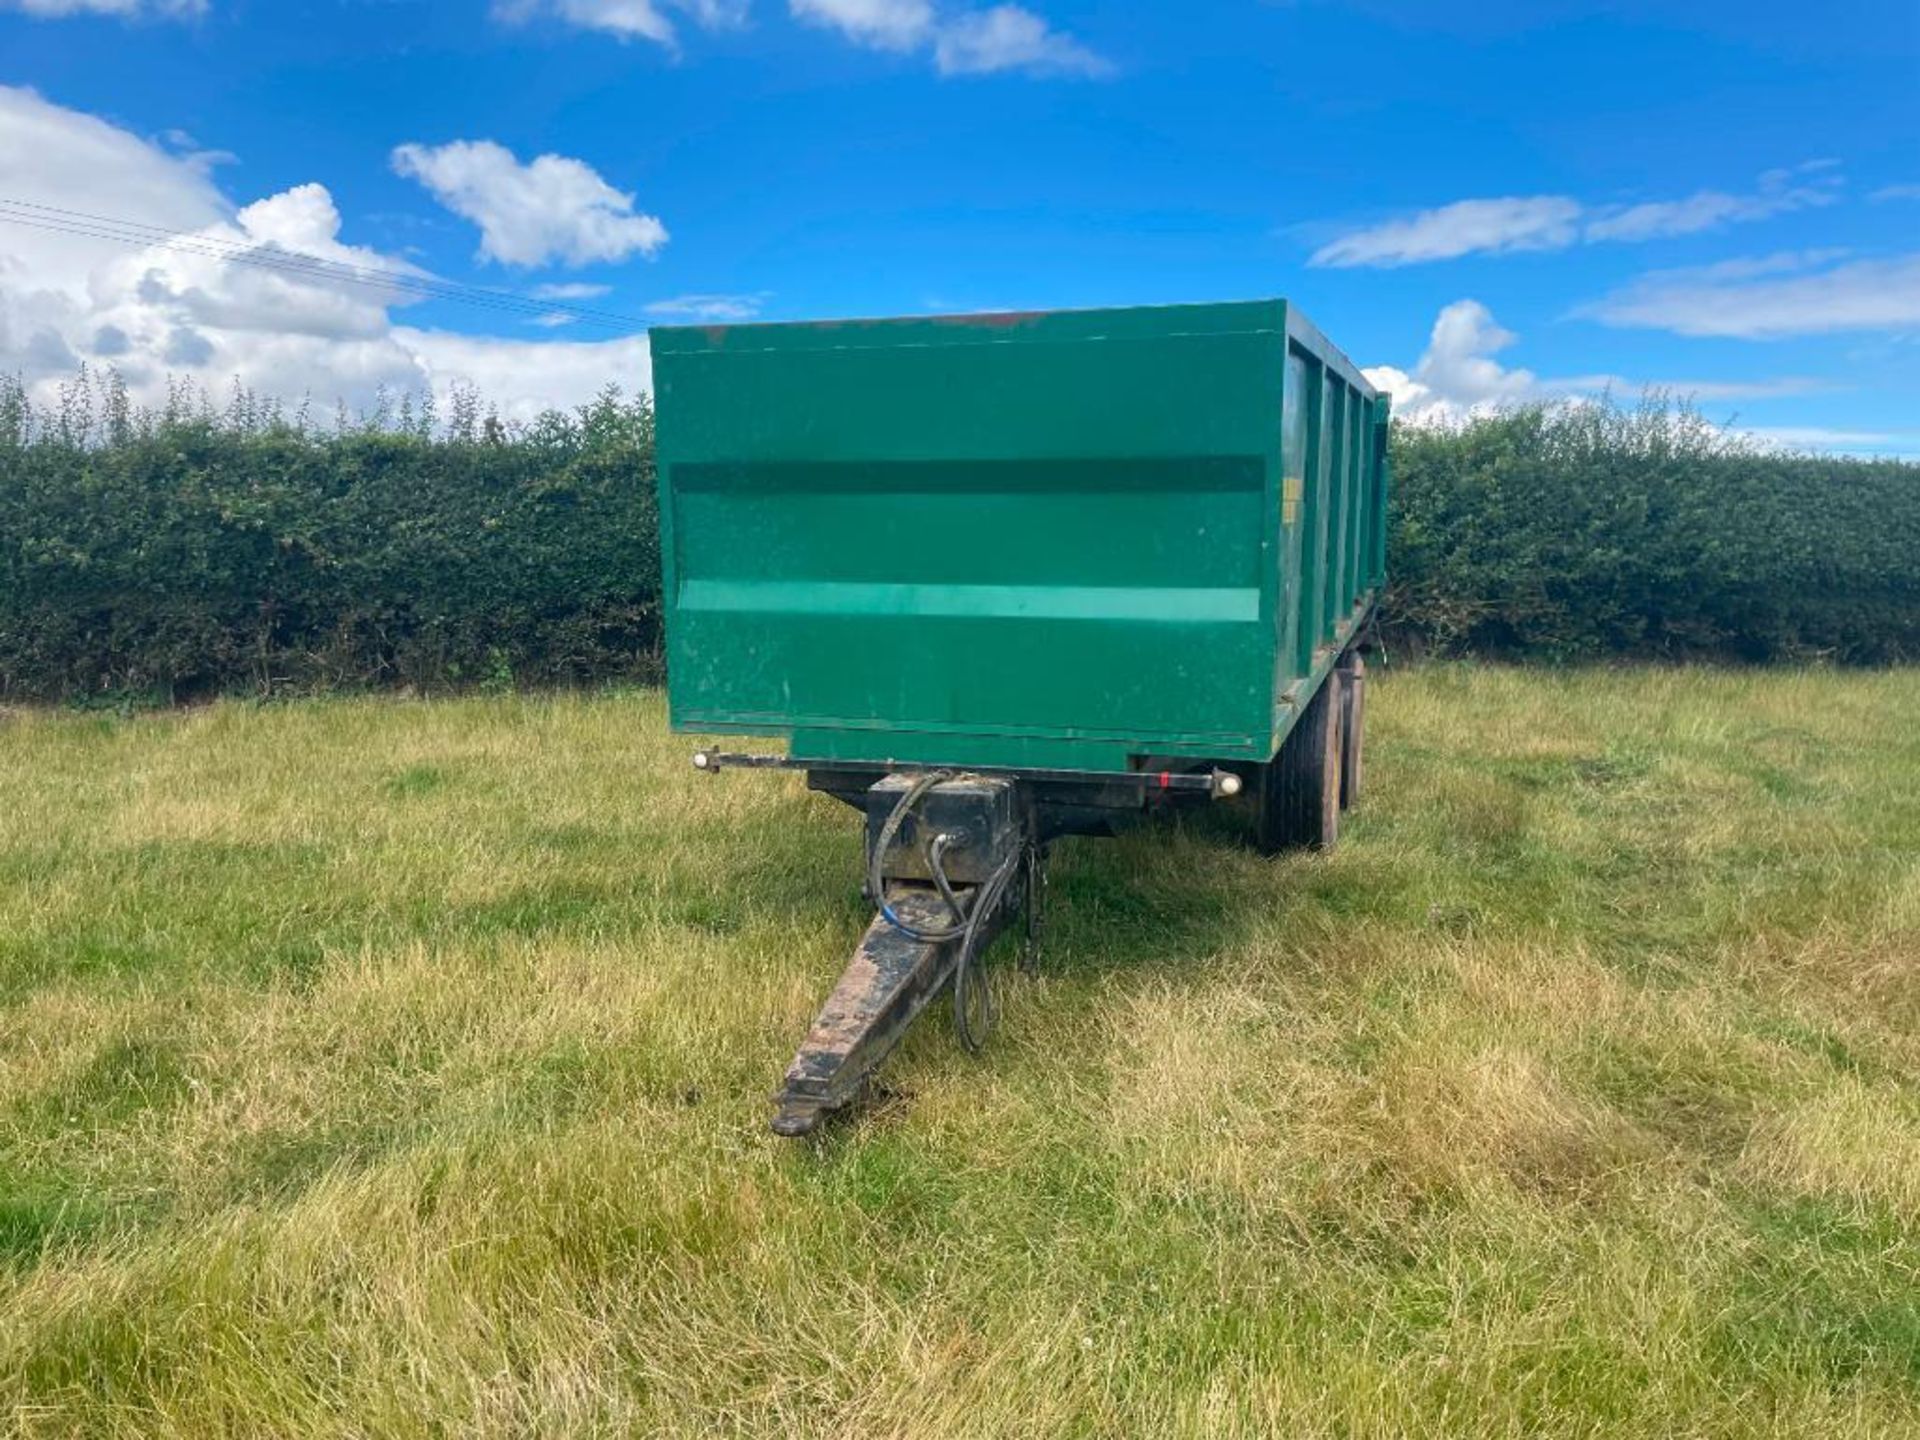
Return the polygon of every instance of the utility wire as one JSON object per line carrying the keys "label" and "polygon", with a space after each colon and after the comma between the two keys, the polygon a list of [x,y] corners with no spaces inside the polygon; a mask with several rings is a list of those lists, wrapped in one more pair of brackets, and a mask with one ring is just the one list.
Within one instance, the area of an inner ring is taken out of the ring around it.
{"label": "utility wire", "polygon": [[644,328],[644,323],[634,318],[517,296],[510,293],[460,286],[402,272],[364,269],[267,246],[248,246],[199,236],[127,233],[93,224],[63,221],[55,217],[31,217],[14,213],[0,200],[0,221],[56,232],[146,248],[162,248],[231,263],[280,272],[311,280],[358,285],[413,299],[440,299],[528,317],[559,312],[592,324],[634,331]]}
{"label": "utility wire", "polygon": [[124,220],[0,197],[0,218],[29,226],[130,244],[168,248],[234,262],[418,294],[427,298],[442,298],[540,313],[560,312],[606,324],[644,329],[644,322],[630,316],[559,302],[541,301],[503,291],[462,285],[407,271],[359,267],[254,242],[225,240],[216,236],[169,230]]}
{"label": "utility wire", "polygon": [[255,242],[229,240],[0,196],[0,222],[143,248],[161,248],[309,279],[357,285],[416,299],[438,299],[527,317],[559,313],[598,326],[636,332],[646,329],[646,322],[631,316],[559,302],[542,301],[504,291],[467,286],[408,271],[360,267]]}

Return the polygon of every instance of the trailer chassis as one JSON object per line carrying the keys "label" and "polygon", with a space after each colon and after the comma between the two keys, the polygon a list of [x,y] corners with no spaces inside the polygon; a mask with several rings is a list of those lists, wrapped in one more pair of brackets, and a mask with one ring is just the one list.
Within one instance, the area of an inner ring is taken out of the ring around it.
{"label": "trailer chassis", "polygon": [[980,962],[995,939],[1018,922],[1025,925],[1024,968],[1036,965],[1047,860],[1051,842],[1069,834],[1109,834],[1152,810],[1237,796],[1246,781],[1237,771],[1210,768],[1106,773],[1059,770],[949,770],[918,766],[810,762],[786,757],[700,751],[694,766],[711,774],[729,768],[805,770],[809,788],[842,801],[865,814],[866,894],[877,910],[852,959],[820,1011],[774,1097],[773,1131],[788,1138],[812,1134],[828,1116],[860,1101],[877,1069],[928,1005],[943,993],[952,992],[957,1032],[967,1048],[977,1048],[997,1018]]}

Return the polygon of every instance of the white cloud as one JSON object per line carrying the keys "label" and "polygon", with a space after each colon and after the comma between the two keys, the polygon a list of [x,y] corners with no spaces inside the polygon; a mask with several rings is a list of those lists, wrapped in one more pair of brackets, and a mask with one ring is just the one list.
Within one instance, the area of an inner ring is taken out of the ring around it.
{"label": "white cloud", "polygon": [[1479,301],[1464,299],[1443,307],[1433,327],[1427,348],[1410,372],[1394,366],[1369,367],[1363,372],[1375,386],[1391,395],[1395,417],[1413,424],[1453,423],[1511,405],[1576,399],[1608,392],[1631,396],[1651,390],[1699,401],[1775,398],[1806,394],[1826,387],[1807,377],[1782,377],[1737,381],[1636,379],[1615,375],[1600,374],[1542,379],[1529,369],[1504,367],[1495,357],[1518,340]]}
{"label": "white cloud", "polygon": [[1892,433],[1834,429],[1809,426],[1761,426],[1757,427],[1741,427],[1738,432],[1763,444],[1792,449],[1846,450],[1869,450],[1874,451],[1900,448],[1902,438]]}
{"label": "white cloud", "polygon": [[496,0],[492,11],[497,18],[516,24],[544,15],[576,27],[614,35],[622,40],[640,38],[672,48],[677,44],[677,32],[670,12],[683,13],[705,28],[719,28],[744,22],[749,0]]}
{"label": "white cloud", "polygon": [[1676,272],[1654,272],[1659,273],[1682,273],[1701,280],[1734,281],[1813,269],[1847,257],[1852,252],[1840,246],[1814,249],[1778,251],[1763,255],[1736,257]]}
{"label": "white cloud", "polygon": [[1365,369],[1366,378],[1391,396],[1395,416],[1412,424],[1455,421],[1480,412],[1541,397],[1540,383],[1530,370],[1504,368],[1493,356],[1510,346],[1518,337],[1497,324],[1489,310],[1478,301],[1467,299],[1449,304],[1438,315],[1426,350],[1410,374],[1391,365]]}
{"label": "white cloud", "polygon": [[1883,186],[1869,194],[1870,201],[1877,203],[1902,200],[1920,200],[1920,183],[1900,183]]}
{"label": "white cloud", "polygon": [[[200,164],[165,153],[126,131],[98,119],[51,104],[32,90],[0,86],[0,196],[78,211],[98,210],[101,196],[112,196],[116,212],[165,229],[193,229],[227,216],[232,209]],[[114,244],[67,235],[38,233],[10,226],[1,232],[8,250],[35,276],[65,287],[100,259],[119,252]]]}
{"label": "white cloud", "polygon": [[[163,312],[177,327],[341,339],[376,337],[385,332],[389,292],[378,287],[337,282],[297,267],[310,260],[372,277],[412,277],[421,273],[407,263],[339,242],[340,217],[326,188],[309,182],[245,207],[228,223],[203,227],[186,246],[123,252],[91,274],[88,291],[95,311],[136,324],[145,310]],[[221,257],[229,252],[246,258],[237,265]]]}
{"label": "white cloud", "polygon": [[[104,212],[107,195],[115,218],[182,234],[180,244],[144,248],[0,223],[0,371],[20,374],[39,398],[49,398],[83,360],[113,364],[142,402],[162,400],[169,374],[194,377],[218,391],[233,377],[294,404],[308,394],[321,406],[370,407],[380,392],[432,390],[444,400],[457,381],[471,382],[512,419],[529,416],[545,406],[582,404],[612,380],[633,391],[651,380],[646,339],[556,343],[456,335],[393,324],[390,311],[412,297],[342,279],[342,268],[398,279],[421,273],[403,260],[343,241],[341,217],[325,187],[307,183],[236,209],[213,187],[204,169],[92,116],[54,105],[30,91],[0,87],[0,195],[41,206]],[[237,256],[280,268],[230,262]]]}
{"label": "white cloud", "polygon": [[606,341],[506,340],[396,327],[392,339],[410,353],[422,379],[443,405],[456,387],[468,387],[496,406],[507,420],[526,420],[549,408],[568,409],[588,402],[611,383],[631,394],[652,389],[650,351],[645,335]]}
{"label": "white cloud", "polygon": [[208,0],[0,0],[0,10],[13,9],[37,18],[62,18],[78,15],[101,15],[131,18],[150,16],[166,18],[196,18],[208,12]]}
{"label": "white cloud", "polygon": [[1822,207],[1838,199],[1841,182],[1830,161],[1816,161],[1795,168],[1771,170],[1761,176],[1754,192],[1743,195],[1705,189],[1678,201],[1650,202],[1596,212],[1586,225],[1584,238],[1590,241],[1637,241],[1703,232],[1735,223],[1753,222],[1802,209]]}
{"label": "white cloud", "polygon": [[768,296],[766,292],[741,295],[701,294],[680,296],[650,303],[645,308],[649,315],[664,319],[682,319],[697,322],[720,323],[738,323],[755,319]]}
{"label": "white cloud", "polygon": [[592,167],[577,159],[547,153],[524,165],[502,145],[485,140],[453,142],[436,147],[407,142],[391,152],[395,172],[420,181],[445,207],[481,227],[481,257],[512,265],[539,266],[559,261],[574,265],[622,260],[636,253],[651,257],[668,242],[667,230],[656,217],[635,211],[634,196],[611,187]]}
{"label": "white cloud", "polygon": [[[1054,29],[1043,17],[1017,4],[1003,3],[977,9],[944,9],[933,0],[788,0],[789,11],[799,21],[831,30],[866,48],[902,54],[926,52],[943,75],[972,75],[1013,71],[1035,74],[1099,76],[1112,73],[1111,64],[1069,35]],[[676,16],[685,16],[708,30],[744,24],[752,0],[494,0],[493,14],[513,24],[543,16],[584,29],[677,48]]]}
{"label": "white cloud", "polygon": [[1698,233],[1834,203],[1843,183],[1830,161],[1819,161],[1763,173],[1752,192],[1741,194],[1706,189],[1681,199],[1622,205],[1592,205],[1562,194],[1465,200],[1348,233],[1320,246],[1309,259],[1312,265],[1340,268],[1365,266],[1387,268],[1479,254],[1561,250],[1583,243],[1630,243]]}
{"label": "white cloud", "polygon": [[1111,64],[1069,35],[1052,28],[1044,18],[1019,5],[1001,4],[978,10],[938,11],[931,0],[788,0],[791,13],[802,21],[834,29],[850,40],[870,48],[900,53],[928,50],[942,75],[975,75],[1010,71],[1094,77],[1113,73]]}
{"label": "white cloud", "polygon": [[835,29],[853,41],[876,48],[899,51],[914,50],[934,39],[935,17],[931,0],[790,0],[791,13],[801,20]]}
{"label": "white cloud", "polygon": [[1775,378],[1741,381],[1688,380],[1656,380],[1635,384],[1617,376],[1609,388],[1624,393],[1651,390],[1675,395],[1701,402],[1752,399],[1778,399],[1817,393],[1834,389],[1830,383],[1804,376],[1787,376]]}
{"label": "white cloud", "polygon": [[1838,252],[1818,251],[1783,254],[1698,268],[1652,272],[1574,312],[1614,327],[1661,329],[1684,335],[1760,339],[1855,330],[1886,330],[1920,327],[1920,252],[1879,259],[1838,260]]}
{"label": "white cloud", "polygon": [[1562,249],[1576,241],[1582,206],[1568,197],[1542,196],[1466,200],[1345,235],[1319,248],[1310,259],[1311,265],[1343,268],[1362,266],[1390,267],[1453,258],[1470,253]]}
{"label": "white cloud", "polygon": [[1009,70],[1101,77],[1112,72],[1111,64],[1066,34],[1053,30],[1041,17],[1016,5],[1004,4],[955,18],[941,29],[935,44],[936,65],[943,75],[980,74]]}
{"label": "white cloud", "polygon": [[544,283],[534,287],[531,293],[535,298],[558,301],[572,301],[598,298],[610,294],[610,285],[580,282]]}

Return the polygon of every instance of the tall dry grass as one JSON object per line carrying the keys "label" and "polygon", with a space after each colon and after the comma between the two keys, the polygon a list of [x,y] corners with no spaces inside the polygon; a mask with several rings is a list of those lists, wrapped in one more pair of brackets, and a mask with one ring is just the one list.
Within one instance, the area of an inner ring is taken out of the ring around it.
{"label": "tall dry grass", "polygon": [[862,928],[853,816],[786,777],[693,774],[655,696],[346,700],[133,717],[16,714],[0,728],[0,1428],[27,1435],[709,1435],[1913,1434],[1920,1417],[1920,709],[1920,673],[1553,672],[1437,667],[1385,675],[1372,703],[1371,793],[1335,855],[1265,862],[1237,845],[1224,817],[1060,848],[1044,974],[1005,978],[1003,1032],[973,1060],[931,1015],[894,1062],[879,1104],[809,1149],[765,1134],[766,1094]]}

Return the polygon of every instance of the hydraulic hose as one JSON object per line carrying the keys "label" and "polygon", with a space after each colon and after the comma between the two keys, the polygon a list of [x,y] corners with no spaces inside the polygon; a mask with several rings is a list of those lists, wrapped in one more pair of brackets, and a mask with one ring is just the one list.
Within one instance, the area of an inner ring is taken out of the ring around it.
{"label": "hydraulic hose", "polygon": [[954,777],[950,771],[930,771],[918,776],[901,796],[883,824],[868,857],[867,888],[880,913],[897,931],[923,943],[943,943],[960,938],[965,932],[965,919],[949,890],[943,889],[943,895],[955,912],[956,924],[941,930],[922,930],[904,921],[893,909],[887,897],[883,872],[884,859],[905,820],[922,798],[939,784]]}
{"label": "hydraulic hose", "polygon": [[[954,917],[953,925],[940,929],[923,929],[904,922],[888,900],[883,872],[885,856],[911,813],[925,795],[954,776],[949,771],[929,771],[919,776],[901,796],[883,824],[868,858],[867,888],[883,918],[898,931],[912,939],[929,944],[960,943],[954,978],[954,1014],[956,1030],[964,1048],[978,1052],[995,1021],[995,1008],[978,966],[978,939],[982,925],[998,908],[1024,857],[1024,847],[1016,847],[1004,862],[975,890],[969,905],[962,905],[945,872],[942,858],[952,839],[944,834],[934,836],[924,852],[936,887]],[[976,986],[983,1001],[981,1026],[976,1028],[972,1012]]]}

